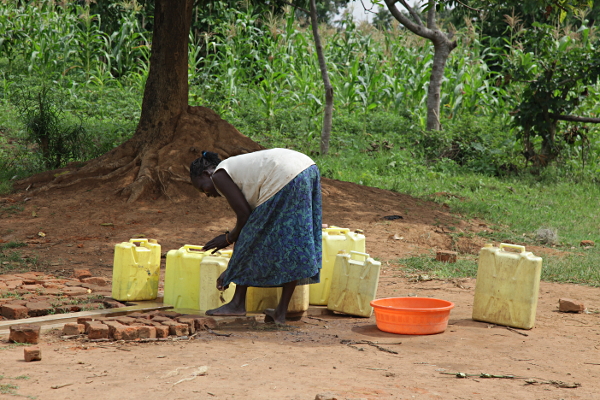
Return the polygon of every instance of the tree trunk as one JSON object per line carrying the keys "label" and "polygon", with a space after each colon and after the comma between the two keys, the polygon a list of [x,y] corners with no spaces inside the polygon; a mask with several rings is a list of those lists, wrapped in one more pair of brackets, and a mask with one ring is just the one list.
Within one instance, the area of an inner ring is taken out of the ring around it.
{"label": "tree trunk", "polygon": [[[450,53],[457,45],[455,41],[451,40],[452,35],[447,35],[437,28],[436,23],[436,7],[438,2],[435,0],[429,0],[426,23],[426,26],[421,19],[419,14],[412,9],[405,0],[384,0],[387,6],[394,18],[409,30],[417,35],[430,40],[434,46],[434,58],[428,90],[427,105],[427,130],[441,130],[440,115],[440,99],[441,87],[445,66]],[[400,3],[408,12],[408,16],[398,10],[396,3]]]}
{"label": "tree trunk", "polygon": [[[156,0],[155,5],[153,39],[149,73],[145,88],[140,121],[130,144],[136,153],[152,153],[173,140],[179,118],[186,112],[188,101],[188,44],[192,13],[193,0]],[[150,157],[141,157],[138,174],[134,182],[123,190],[123,194],[128,197],[129,202],[137,201],[157,180],[156,169],[158,158],[153,153]]]}
{"label": "tree trunk", "polygon": [[435,40],[432,40],[434,45],[434,56],[429,85],[428,89],[427,104],[427,121],[426,130],[441,130],[440,113],[440,108],[441,90],[446,62],[452,49],[452,44],[442,32],[435,31]]}
{"label": "tree trunk", "polygon": [[321,73],[324,84],[325,92],[325,104],[324,115],[320,146],[320,151],[322,155],[327,155],[329,150],[329,144],[332,125],[333,104],[334,96],[333,88],[329,78],[318,29],[318,23],[315,0],[310,0],[310,13],[313,35]]}

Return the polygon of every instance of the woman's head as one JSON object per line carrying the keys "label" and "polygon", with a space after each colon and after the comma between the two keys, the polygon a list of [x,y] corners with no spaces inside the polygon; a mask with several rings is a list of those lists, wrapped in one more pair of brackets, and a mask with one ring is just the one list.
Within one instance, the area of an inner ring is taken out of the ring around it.
{"label": "woman's head", "polygon": [[190,166],[190,178],[194,187],[205,194],[210,197],[215,197],[219,195],[214,186],[211,177],[215,169],[221,161],[217,153],[207,151],[203,151],[202,156],[193,161]]}
{"label": "woman's head", "polygon": [[217,153],[212,152],[208,151],[203,151],[202,156],[198,158],[191,163],[190,170],[190,177],[193,181],[193,178],[201,175],[206,170],[214,170],[218,165],[221,161]]}

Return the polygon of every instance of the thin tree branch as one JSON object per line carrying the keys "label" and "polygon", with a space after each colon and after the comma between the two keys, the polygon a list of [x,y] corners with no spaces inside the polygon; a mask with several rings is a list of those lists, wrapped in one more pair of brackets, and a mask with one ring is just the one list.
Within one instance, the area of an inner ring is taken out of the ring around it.
{"label": "thin tree branch", "polygon": [[413,8],[408,5],[405,0],[398,0],[409,13],[413,18],[418,25],[423,26],[425,26],[424,25],[421,20],[419,14],[415,12]]}
{"label": "thin tree branch", "polygon": [[[433,40],[435,35],[432,31],[425,27],[419,19],[420,24],[415,23],[401,12],[399,10],[396,6],[397,0],[385,0],[386,5],[393,16],[400,23],[409,30],[417,35],[428,39]],[[398,0],[402,3],[406,4],[405,0]],[[405,6],[410,8],[408,5]]]}
{"label": "thin tree branch", "polygon": [[437,29],[436,24],[436,2],[435,0],[431,0],[429,1],[430,5],[427,14],[427,27],[432,30],[436,30]]}
{"label": "thin tree branch", "polygon": [[600,118],[588,117],[582,117],[570,115],[563,115],[551,113],[549,113],[549,116],[557,120],[576,122],[598,123],[600,123]]}
{"label": "thin tree branch", "polygon": [[456,2],[460,4],[464,7],[470,10],[478,12],[482,12],[484,10],[480,9],[473,8],[465,4],[458,0],[455,0]]}

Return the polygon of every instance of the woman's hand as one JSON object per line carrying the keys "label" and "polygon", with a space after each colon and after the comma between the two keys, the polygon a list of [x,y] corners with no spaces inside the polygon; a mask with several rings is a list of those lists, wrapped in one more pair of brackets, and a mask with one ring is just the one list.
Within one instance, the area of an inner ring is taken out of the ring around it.
{"label": "woman's hand", "polygon": [[216,237],[211,240],[203,246],[203,250],[208,251],[212,249],[216,249],[210,254],[213,254],[219,250],[225,248],[229,246],[229,243],[227,242],[226,235],[224,234]]}
{"label": "woman's hand", "polygon": [[223,276],[225,272],[224,272],[222,273],[221,273],[217,280],[216,285],[216,286],[219,291],[223,291],[229,288],[229,285],[225,286],[223,286]]}

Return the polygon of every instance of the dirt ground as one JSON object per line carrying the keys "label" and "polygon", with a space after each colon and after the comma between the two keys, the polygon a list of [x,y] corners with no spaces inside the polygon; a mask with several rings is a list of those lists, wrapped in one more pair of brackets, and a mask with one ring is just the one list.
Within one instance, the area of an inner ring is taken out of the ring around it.
{"label": "dirt ground", "polygon": [[[470,234],[488,228],[484,221],[467,220],[450,213],[447,207],[392,192],[323,179],[324,223],[365,231],[367,252],[383,262],[377,297],[421,296],[441,298],[455,303],[446,332],[428,336],[407,336],[379,332],[374,319],[314,313],[290,324],[290,328],[275,330],[260,324],[255,328],[220,331],[229,337],[204,332],[193,340],[152,343],[91,343],[60,339],[58,330],[44,334],[41,341],[42,362],[24,363],[22,347],[0,342],[0,398],[15,398],[11,392],[40,399],[192,399],[315,399],[319,393],[324,398],[355,399],[596,399],[600,390],[600,313],[564,314],[557,311],[558,298],[569,297],[583,301],[591,312],[600,308],[600,290],[590,287],[545,283],[541,284],[535,329],[519,331],[471,320],[475,280],[413,282],[402,270],[396,259],[412,254],[428,254],[436,250],[458,250],[460,255],[477,253],[485,241]],[[0,199],[0,242],[21,241],[29,245],[18,250],[25,256],[38,258],[44,271],[69,277],[73,269],[87,268],[96,276],[111,277],[114,245],[138,236],[158,239],[164,252],[189,244],[202,244],[234,225],[234,215],[223,199],[195,198],[187,201],[147,200],[131,204],[118,200],[108,187],[85,190],[70,189],[33,193],[25,191]],[[454,373],[512,375],[517,378],[455,377]],[[449,234],[464,231],[465,235],[458,242]],[[550,250],[531,248],[534,253],[543,257]],[[390,221],[382,217],[396,214],[403,217]]]}

